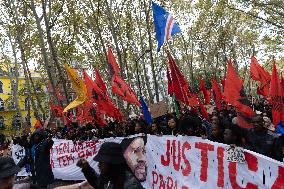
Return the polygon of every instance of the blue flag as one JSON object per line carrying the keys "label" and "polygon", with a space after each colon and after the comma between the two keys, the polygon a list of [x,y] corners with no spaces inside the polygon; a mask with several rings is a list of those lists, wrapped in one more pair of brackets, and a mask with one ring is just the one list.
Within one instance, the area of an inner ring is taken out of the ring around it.
{"label": "blue flag", "polygon": [[159,52],[161,47],[166,41],[170,39],[170,37],[177,33],[181,32],[181,30],[179,26],[175,20],[174,20],[173,16],[169,13],[163,8],[157,4],[152,1],[152,6],[154,22],[156,34],[156,36],[158,43],[158,47],[157,51]]}
{"label": "blue flag", "polygon": [[144,120],[148,123],[146,124],[151,124],[153,122],[152,117],[144,100],[143,97],[140,97],[139,103],[140,101],[142,111],[144,118]]}

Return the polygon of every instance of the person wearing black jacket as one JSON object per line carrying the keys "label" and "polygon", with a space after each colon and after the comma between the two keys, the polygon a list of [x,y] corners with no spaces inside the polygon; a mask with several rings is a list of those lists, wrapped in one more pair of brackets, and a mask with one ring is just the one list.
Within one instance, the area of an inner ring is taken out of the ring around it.
{"label": "person wearing black jacket", "polygon": [[100,175],[93,169],[85,159],[81,159],[77,162],[77,166],[81,168],[84,175],[90,185],[97,189],[143,189],[140,183],[132,173],[128,171],[127,167],[120,144],[112,142],[105,142],[101,147],[98,153],[94,158],[95,161],[99,162],[98,166],[100,171]]}
{"label": "person wearing black jacket", "polygon": [[38,184],[40,187],[45,188],[54,181],[54,177],[50,163],[50,150],[52,147],[54,142],[53,142],[51,138],[45,138],[45,134],[41,130],[37,130],[31,137],[31,142],[25,149],[26,153],[24,157],[18,164],[19,167],[23,167],[27,164],[29,164],[31,168],[32,178],[34,184]]}
{"label": "person wearing black jacket", "polygon": [[280,150],[280,141],[277,135],[268,131],[264,126],[264,121],[262,117],[258,115],[252,118],[252,120],[253,128],[249,129],[247,129],[241,128],[242,132],[243,137],[244,136],[247,143],[248,149],[252,150],[253,151],[264,155],[273,158],[278,158],[276,157]]}

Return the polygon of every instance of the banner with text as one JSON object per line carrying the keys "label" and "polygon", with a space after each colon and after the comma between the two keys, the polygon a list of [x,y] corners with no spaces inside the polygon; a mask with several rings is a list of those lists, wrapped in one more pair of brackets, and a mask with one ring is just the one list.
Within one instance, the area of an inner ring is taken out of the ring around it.
{"label": "banner with text", "polygon": [[[226,156],[228,145],[213,142],[196,137],[188,137],[180,136],[176,137],[172,136],[163,137],[155,136],[148,136],[147,141],[146,149],[148,164],[147,178],[144,187],[148,189],[173,189],[206,188],[235,188],[239,189],[244,188],[254,189],[267,188],[279,189],[284,187],[284,164],[275,160],[250,151],[244,150],[243,153],[246,163],[238,163],[235,161],[227,161]],[[237,158],[227,158],[229,159],[243,159],[238,149],[237,151]],[[230,156],[233,153],[229,150]]]}
{"label": "banner with text", "polygon": [[[84,180],[84,176],[81,171],[76,165],[78,159],[83,158],[87,159],[92,167],[98,172],[97,162],[93,161],[93,157],[98,153],[101,145],[105,142],[115,142],[120,143],[124,151],[123,154],[127,164],[134,175],[146,189],[177,189],[200,188],[248,188],[252,189],[265,188],[279,189],[284,186],[284,164],[280,162],[256,153],[238,148],[232,148],[227,145],[213,142],[196,137],[180,136],[155,136],[149,135],[146,137],[138,136],[126,138],[111,138],[93,141],[78,142],[74,143],[68,140],[62,140],[54,139],[54,144],[51,150],[51,164],[55,178],[66,180]],[[17,159],[22,156],[22,149],[18,147],[20,154],[14,147],[13,157]]]}

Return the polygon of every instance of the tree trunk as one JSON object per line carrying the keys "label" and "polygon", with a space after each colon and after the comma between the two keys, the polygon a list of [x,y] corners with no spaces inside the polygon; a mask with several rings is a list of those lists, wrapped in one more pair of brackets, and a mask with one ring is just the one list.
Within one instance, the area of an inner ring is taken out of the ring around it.
{"label": "tree trunk", "polygon": [[109,27],[115,44],[116,52],[117,50],[117,55],[120,67],[122,71],[121,74],[124,79],[126,75],[125,76],[124,70],[123,72],[125,66],[123,62],[121,53],[118,43],[118,37],[115,31],[115,27],[114,27],[112,11],[109,5],[107,0],[105,0],[106,9],[106,13],[108,20]]}
{"label": "tree trunk", "polygon": [[[46,29],[46,32],[47,40],[51,54],[52,59],[57,68],[59,77],[61,82],[62,82],[63,88],[65,95],[67,103],[68,104],[69,104],[68,91],[66,87],[66,80],[63,74],[65,74],[64,73],[60,66],[57,56],[57,52],[56,52],[54,44],[52,40],[51,33],[51,28],[52,28],[49,23],[49,21],[47,17],[46,10],[46,2],[45,0],[41,0],[42,4],[43,16]],[[63,104],[60,105],[63,107]],[[62,102],[60,101],[59,101],[60,103]]]}
{"label": "tree trunk", "polygon": [[148,39],[150,50],[151,69],[153,78],[154,84],[155,93],[156,101],[159,102],[159,93],[157,80],[156,75],[154,64],[153,54],[152,50],[153,52],[153,45],[151,33],[150,22],[150,9],[147,9],[148,5],[146,2],[146,0],[144,0],[144,9],[146,16],[146,23],[147,27]]}
{"label": "tree trunk", "polygon": [[[43,31],[41,27],[40,20],[37,14],[34,2],[34,0],[31,0],[30,7],[32,11],[36,21],[36,24],[39,36],[41,51],[42,56],[44,64],[45,69],[46,69],[49,80],[51,84],[52,89],[55,93],[56,89],[55,84],[53,79],[51,71],[51,67],[49,63],[48,56],[45,46],[44,37]],[[56,95],[54,95],[57,101],[58,103],[59,101],[58,96]]]}
{"label": "tree trunk", "polygon": [[11,90],[13,91],[13,99],[15,103],[15,105],[17,112],[20,117],[21,121],[22,124],[23,122],[23,118],[19,104],[19,96],[18,92],[19,80],[19,71],[17,58],[16,53],[15,45],[12,40],[10,33],[10,27],[9,29],[8,36],[12,49],[14,59],[15,69],[16,75],[11,75],[12,73],[8,74],[12,76],[10,78],[10,82],[12,83],[12,78],[15,77],[16,84],[14,87],[13,83],[11,86],[12,86]]}

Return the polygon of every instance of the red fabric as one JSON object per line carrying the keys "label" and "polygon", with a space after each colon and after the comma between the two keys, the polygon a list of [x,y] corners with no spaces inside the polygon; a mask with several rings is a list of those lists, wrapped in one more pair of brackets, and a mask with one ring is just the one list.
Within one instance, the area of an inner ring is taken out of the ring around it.
{"label": "red fabric", "polygon": [[272,112],[273,124],[276,126],[281,119],[283,111],[283,107],[282,92],[280,81],[277,71],[275,63],[275,60],[273,63],[272,69],[272,73],[270,85],[270,90],[269,95],[271,99],[272,105]]}
{"label": "red fabric", "polygon": [[108,47],[108,59],[109,73],[111,77],[114,75],[118,75],[120,72],[120,67],[119,67],[113,54],[112,51],[111,47]]}
{"label": "red fabric", "polygon": [[99,73],[99,72],[96,68],[95,75],[96,75],[95,82],[102,91],[106,94],[107,90],[107,88]]}
{"label": "red fabric", "polygon": [[173,92],[172,80],[171,79],[170,73],[168,67],[167,68],[167,73],[168,87],[168,95],[172,96]]}
{"label": "red fabric", "polygon": [[83,108],[80,106],[79,105],[76,109],[76,117],[77,121],[79,121],[81,123],[85,123],[84,114]]}
{"label": "red fabric", "polygon": [[64,117],[63,110],[64,109],[60,106],[55,105],[51,104],[50,103],[50,107],[55,117]]}
{"label": "red fabric", "polygon": [[221,90],[216,80],[214,79],[211,80],[212,84],[213,98],[214,98],[215,104],[218,110],[221,110],[222,108],[222,95]]}
{"label": "red fabric", "polygon": [[269,93],[269,89],[270,75],[258,62],[256,58],[253,56],[251,57],[250,72],[251,78],[256,81],[259,81],[260,83],[260,85],[257,90],[257,93],[266,97]]}
{"label": "red fabric", "polygon": [[43,129],[43,127],[40,121],[38,120],[37,120],[34,126],[34,129]]}
{"label": "red fabric", "polygon": [[138,106],[139,107],[141,106],[135,93],[131,88],[120,76],[116,75],[114,75],[111,82],[112,86],[112,92],[113,94],[117,94],[119,96],[124,100],[130,103]]}
{"label": "red fabric", "polygon": [[[229,103],[236,107],[237,111],[242,113],[245,117],[253,117],[255,114],[250,106],[252,106],[251,105],[243,89],[242,82],[238,77],[238,76],[233,67],[231,60],[229,60],[228,64],[228,68],[227,70],[225,84],[224,95],[224,99]],[[238,126],[244,127],[248,127],[247,125],[251,125],[249,127],[253,127],[252,126],[249,122],[245,125],[240,125]]]}
{"label": "red fabric", "polygon": [[224,91],[225,85],[225,79],[221,79],[221,83]]}
{"label": "red fabric", "polygon": [[68,117],[68,112],[66,117],[65,115],[65,121],[67,128],[69,128],[72,122],[73,115],[71,110]]}
{"label": "red fabric", "polygon": [[187,104],[186,94],[184,94],[184,91],[188,91],[188,85],[183,75],[174,61],[174,60],[169,52],[168,55],[168,59],[170,66],[170,71],[172,80],[173,92],[175,94],[176,100]]}
{"label": "red fabric", "polygon": [[202,92],[205,102],[205,104],[210,104],[210,97],[209,93],[206,88],[202,78],[200,78],[199,81],[200,85],[199,90],[200,88],[200,92]]}
{"label": "red fabric", "polygon": [[105,111],[105,114],[119,121],[122,121],[121,117],[122,117],[120,112],[119,111],[112,102],[108,95],[101,90],[98,86],[86,72],[85,70],[83,74],[84,76],[84,78],[88,93],[88,98],[92,100],[93,102],[97,104],[98,109],[100,109],[100,111]]}
{"label": "red fabric", "polygon": [[209,116],[207,111],[202,102],[199,97],[198,99],[197,97],[198,104],[199,102],[200,112],[201,114],[204,119],[209,120]]}

